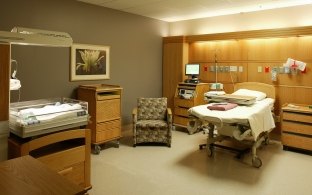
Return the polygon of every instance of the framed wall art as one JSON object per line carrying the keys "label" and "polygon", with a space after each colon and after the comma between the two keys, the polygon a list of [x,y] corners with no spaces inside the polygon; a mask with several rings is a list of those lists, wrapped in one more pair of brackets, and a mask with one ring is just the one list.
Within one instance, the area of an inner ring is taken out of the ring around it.
{"label": "framed wall art", "polygon": [[108,46],[91,45],[83,44],[73,44],[71,48],[71,73],[70,78],[71,81],[86,80],[96,80],[109,79],[110,77],[109,73],[110,69],[109,57],[110,55],[110,47]]}

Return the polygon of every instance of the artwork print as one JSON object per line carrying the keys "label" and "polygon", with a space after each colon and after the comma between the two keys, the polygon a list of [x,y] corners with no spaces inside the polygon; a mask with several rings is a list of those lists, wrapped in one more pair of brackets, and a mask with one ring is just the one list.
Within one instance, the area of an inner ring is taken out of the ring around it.
{"label": "artwork print", "polygon": [[88,45],[80,44],[73,44],[71,50],[71,81],[82,80],[94,80],[109,79],[109,50],[109,46]]}

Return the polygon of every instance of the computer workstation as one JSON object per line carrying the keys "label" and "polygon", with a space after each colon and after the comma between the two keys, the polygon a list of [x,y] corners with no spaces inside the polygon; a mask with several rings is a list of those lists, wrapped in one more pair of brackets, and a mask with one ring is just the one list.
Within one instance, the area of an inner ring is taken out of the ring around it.
{"label": "computer workstation", "polygon": [[188,76],[188,79],[184,80],[185,83],[192,83],[196,84],[201,82],[199,81],[198,77],[200,74],[200,64],[186,64],[185,67],[185,75]]}

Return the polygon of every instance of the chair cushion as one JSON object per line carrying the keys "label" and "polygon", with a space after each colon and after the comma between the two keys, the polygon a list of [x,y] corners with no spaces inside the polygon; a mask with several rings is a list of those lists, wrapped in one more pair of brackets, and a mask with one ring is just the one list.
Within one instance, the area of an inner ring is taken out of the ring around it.
{"label": "chair cushion", "polygon": [[136,127],[137,129],[146,130],[163,130],[168,131],[168,125],[166,121],[160,120],[141,120],[136,123]]}
{"label": "chair cushion", "polygon": [[163,97],[164,98],[138,98],[138,120],[165,120],[166,116],[167,102],[167,98]]}

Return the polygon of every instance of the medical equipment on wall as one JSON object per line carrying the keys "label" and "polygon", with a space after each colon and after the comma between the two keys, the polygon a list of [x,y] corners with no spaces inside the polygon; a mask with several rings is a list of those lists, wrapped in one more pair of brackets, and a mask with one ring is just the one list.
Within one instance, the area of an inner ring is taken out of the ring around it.
{"label": "medical equipment on wall", "polygon": [[306,67],[306,63],[301,61],[296,60],[289,58],[288,58],[286,62],[283,66],[288,68],[290,73],[295,74],[293,75],[297,74],[298,70],[303,71],[301,72],[305,71]]}
{"label": "medical equipment on wall", "polygon": [[20,89],[21,85],[21,84],[20,80],[16,78],[17,71],[18,65],[17,61],[12,59],[11,61],[11,65],[12,67],[13,62],[16,66],[11,76],[10,83],[10,90],[16,90]]}
{"label": "medical equipment on wall", "polygon": [[[215,62],[214,66],[211,66],[211,70],[209,71],[215,72],[215,83],[211,83],[210,85],[210,89],[214,90],[215,91],[222,91],[223,89],[223,85],[222,83],[218,83],[218,71],[221,71],[222,72],[223,71],[223,67],[219,67],[218,68],[217,54],[217,50],[215,50],[215,52],[214,59],[215,57],[214,64]],[[222,68],[222,70],[220,69]]]}
{"label": "medical equipment on wall", "polygon": [[10,79],[10,90],[16,90],[20,89],[21,85],[20,80],[16,79]]}
{"label": "medical equipment on wall", "polygon": [[271,74],[271,80],[273,81],[277,81],[277,72],[278,74],[277,69],[272,69]]}

